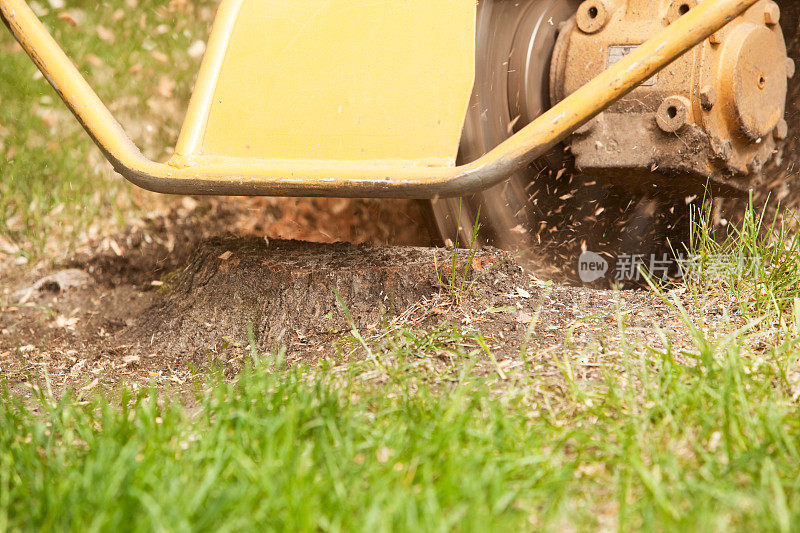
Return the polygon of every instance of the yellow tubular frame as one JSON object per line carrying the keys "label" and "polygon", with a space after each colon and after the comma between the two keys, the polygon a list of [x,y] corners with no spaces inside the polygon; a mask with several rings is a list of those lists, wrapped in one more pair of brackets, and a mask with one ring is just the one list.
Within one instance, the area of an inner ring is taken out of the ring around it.
{"label": "yellow tubular frame", "polygon": [[400,166],[390,168],[371,162],[342,162],[311,160],[264,160],[221,157],[209,159],[198,166],[180,167],[148,160],[134,144],[29,7],[25,0],[0,0],[0,15],[13,34],[118,172],[136,185],[155,192],[174,194],[428,198],[465,195],[496,185],[546,152],[582,125],[688,50],[741,14],[759,0],[706,0],[644,44],[624,59],[549,110],[506,141],[473,163],[455,167],[422,167]]}

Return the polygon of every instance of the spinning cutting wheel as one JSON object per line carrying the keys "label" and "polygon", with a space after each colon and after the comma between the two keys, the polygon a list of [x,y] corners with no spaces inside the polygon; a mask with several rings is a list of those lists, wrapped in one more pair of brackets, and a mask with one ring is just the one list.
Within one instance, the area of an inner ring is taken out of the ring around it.
{"label": "spinning cutting wheel", "polygon": [[[577,0],[553,0],[485,1],[478,4],[476,64],[476,83],[465,122],[459,154],[460,163],[466,163],[474,160],[498,145],[551,106],[549,91],[551,62],[560,25],[574,15],[581,2]],[[560,155],[554,153],[524,170],[514,174],[507,182],[486,191],[464,198],[437,199],[431,203],[439,233],[446,240],[458,239],[468,245],[480,210],[481,226],[480,240],[498,247],[516,249],[525,245],[530,237],[534,217],[529,204],[530,186],[547,165],[560,165]]]}

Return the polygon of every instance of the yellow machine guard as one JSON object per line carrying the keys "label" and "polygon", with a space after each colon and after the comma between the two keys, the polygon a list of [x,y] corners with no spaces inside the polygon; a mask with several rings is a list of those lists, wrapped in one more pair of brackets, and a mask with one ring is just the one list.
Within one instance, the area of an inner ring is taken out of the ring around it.
{"label": "yellow machine guard", "polygon": [[203,155],[266,159],[305,159],[349,161],[373,160],[427,166],[453,166],[474,78],[475,0],[384,0],[380,2],[345,0],[222,0],[177,150],[177,161]]}
{"label": "yellow machine guard", "polygon": [[[467,97],[464,77],[473,61],[475,7],[472,0],[422,0],[350,2],[335,0],[261,0],[284,23],[270,22],[269,27],[280,34],[277,38],[247,21],[238,29],[236,6],[246,7],[242,1],[225,0],[176,153],[183,154],[167,163],[152,162],[138,149],[24,0],[0,0],[0,16],[23,47],[117,171],[138,186],[157,192],[179,194],[428,198],[465,195],[496,185],[549,150],[627,93],[755,4],[759,0],[705,0],[621,60],[476,161],[460,166],[453,166],[453,152]],[[375,23],[387,31],[386,35],[370,34],[371,43],[362,35],[338,35],[336,27],[321,27],[318,16],[340,24],[339,31],[352,31],[356,20],[371,9],[385,17]],[[367,102],[345,100],[345,96],[362,99],[367,93],[354,89],[346,75],[388,92],[367,95]],[[338,73],[323,63],[326,57],[338,64],[346,64],[352,72]],[[400,90],[386,86],[393,68],[398,68]],[[319,72],[285,72],[293,66],[299,69],[315,66]],[[317,16],[294,4],[320,6]],[[257,38],[260,44],[239,43],[239,36]],[[337,52],[326,39],[350,46]],[[423,13],[433,14],[436,24],[421,20]],[[268,73],[286,73],[287,83]],[[357,68],[359,53],[370,60]],[[248,85],[249,94],[236,88],[237,83]],[[342,122],[330,118],[338,117],[338,105],[342,105]],[[287,23],[286,12],[300,17]],[[303,59],[303,51],[321,55]],[[314,83],[304,87],[292,87],[301,81]]]}

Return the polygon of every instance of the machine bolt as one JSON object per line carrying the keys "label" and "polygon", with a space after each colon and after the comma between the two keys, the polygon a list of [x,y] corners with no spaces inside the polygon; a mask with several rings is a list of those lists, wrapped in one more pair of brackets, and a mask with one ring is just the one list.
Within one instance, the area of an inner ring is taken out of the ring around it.
{"label": "machine bolt", "polygon": [[787,57],[785,62],[786,74],[789,79],[793,78],[795,74],[796,70],[796,66],[795,61],[791,58]]}
{"label": "machine bolt", "polygon": [[700,96],[701,104],[704,110],[709,111],[713,108],[717,101],[717,94],[716,90],[713,86],[707,85],[702,88],[700,92]]}
{"label": "machine bolt", "polygon": [[765,23],[768,25],[777,25],[780,21],[781,12],[779,6],[773,1],[769,1],[766,5],[764,9],[764,13]]}
{"label": "machine bolt", "polygon": [[785,119],[781,119],[773,132],[774,136],[777,140],[785,140],[788,136],[788,124]]}
{"label": "machine bolt", "polygon": [[659,108],[656,114],[657,123],[660,129],[667,133],[671,133],[678,132],[689,122],[691,105],[688,99],[682,96],[676,95],[665,99]]}
{"label": "machine bolt", "polygon": [[576,14],[577,25],[581,31],[588,34],[592,34],[601,30],[607,23],[609,19],[609,10],[604,0],[586,0],[580,5]]}

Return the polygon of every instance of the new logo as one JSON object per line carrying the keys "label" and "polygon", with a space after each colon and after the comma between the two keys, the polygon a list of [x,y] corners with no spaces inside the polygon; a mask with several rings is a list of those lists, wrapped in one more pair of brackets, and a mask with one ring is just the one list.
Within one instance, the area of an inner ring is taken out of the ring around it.
{"label": "new logo", "polygon": [[585,283],[591,283],[605,277],[609,269],[609,264],[605,259],[596,253],[589,251],[584,251],[579,258],[579,264],[578,273],[581,280]]}

